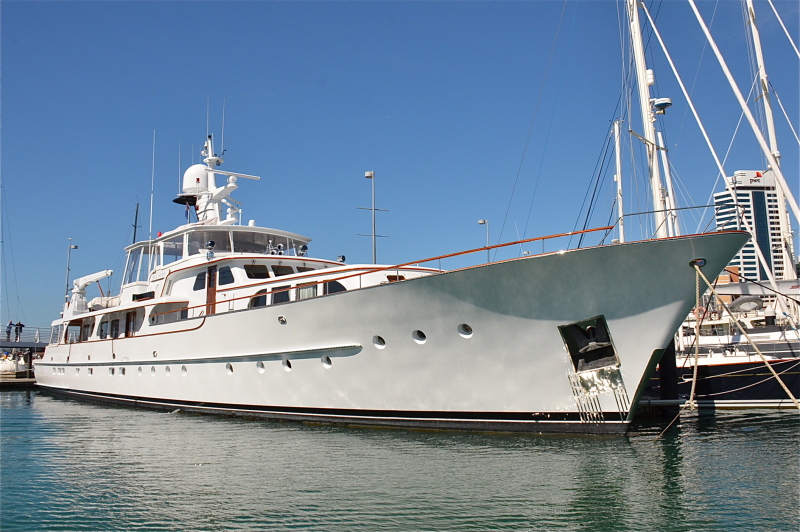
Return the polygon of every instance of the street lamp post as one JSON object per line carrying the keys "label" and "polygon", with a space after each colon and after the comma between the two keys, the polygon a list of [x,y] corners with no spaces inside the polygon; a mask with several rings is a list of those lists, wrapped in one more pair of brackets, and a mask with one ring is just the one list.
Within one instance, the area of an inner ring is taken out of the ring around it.
{"label": "street lamp post", "polygon": [[69,240],[68,251],[68,257],[66,271],[66,277],[65,284],[66,286],[65,299],[67,303],[69,300],[69,283],[70,267],[71,253],[72,249],[78,249],[78,246],[72,244],[72,239],[70,236]]}
{"label": "street lamp post", "polygon": [[490,255],[490,250],[488,249],[490,244],[489,222],[488,219],[480,219],[482,220],[478,220],[478,224],[487,226],[486,227],[486,236],[487,258],[487,263],[491,262]]}

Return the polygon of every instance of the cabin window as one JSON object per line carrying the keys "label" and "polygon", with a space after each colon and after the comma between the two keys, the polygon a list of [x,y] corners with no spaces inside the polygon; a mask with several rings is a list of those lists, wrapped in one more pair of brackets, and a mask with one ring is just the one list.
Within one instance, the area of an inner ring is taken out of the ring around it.
{"label": "cabin window", "polygon": [[290,301],[289,286],[282,286],[280,287],[275,287],[273,291],[272,299],[272,303],[275,304],[284,303]]}
{"label": "cabin window", "polygon": [[231,252],[230,231],[197,231],[188,234],[188,249],[190,255],[207,252],[207,243],[213,240],[214,244],[212,251],[217,252]]}
{"label": "cabin window", "polygon": [[162,244],[163,249],[162,258],[162,264],[166,265],[181,259],[183,258],[183,234],[165,241]]}
{"label": "cabin window", "polygon": [[337,281],[331,281],[324,283],[324,290],[325,294],[330,294],[342,292],[346,291],[346,288],[342,284]]}
{"label": "cabin window", "polygon": [[92,334],[94,326],[94,321],[95,320],[91,319],[84,322],[82,326],[81,341],[88,341]]}
{"label": "cabin window", "polygon": [[113,338],[118,338],[120,329],[119,325],[120,321],[119,319],[115,319],[110,322],[110,336],[113,340]]}
{"label": "cabin window", "polygon": [[405,280],[405,276],[401,275],[387,275],[387,280],[391,283]]}
{"label": "cabin window", "polygon": [[218,284],[221,285],[231,284],[234,283],[234,277],[230,267],[228,266],[224,266],[218,269]]}
{"label": "cabin window", "polygon": [[125,330],[125,337],[132,337],[137,329],[136,324],[136,311],[130,311],[126,313]]}
{"label": "cabin window", "polygon": [[233,251],[241,253],[253,253],[264,254],[268,253],[269,247],[269,235],[262,233],[235,231],[233,234]]}
{"label": "cabin window", "polygon": [[205,280],[206,278],[206,272],[200,272],[197,276],[194,283],[193,289],[194,291],[203,290],[206,288]]}
{"label": "cabin window", "polygon": [[297,271],[302,273],[303,272],[314,271],[314,268],[303,266],[298,266],[297,269]]}
{"label": "cabin window", "polygon": [[296,291],[296,300],[305,299],[315,297],[317,294],[317,284],[312,284],[310,285],[302,285],[297,287]]}
{"label": "cabin window", "polygon": [[260,264],[246,264],[244,266],[245,272],[248,278],[253,279],[265,279],[269,278],[269,270],[266,265]]}
{"label": "cabin window", "polygon": [[277,265],[272,265],[271,267],[273,272],[276,277],[293,274],[295,270],[291,266]]}
{"label": "cabin window", "polygon": [[100,339],[106,339],[108,336],[108,332],[109,322],[107,321],[102,321],[99,326],[98,333]]}
{"label": "cabin window", "polygon": [[265,306],[267,305],[267,290],[261,290],[257,292],[255,297],[252,297],[248,305],[248,308],[253,308]]}

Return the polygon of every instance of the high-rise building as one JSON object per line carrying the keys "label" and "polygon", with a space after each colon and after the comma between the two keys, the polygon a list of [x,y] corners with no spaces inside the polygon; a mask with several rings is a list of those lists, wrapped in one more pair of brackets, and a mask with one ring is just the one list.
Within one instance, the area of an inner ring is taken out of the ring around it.
{"label": "high-rise building", "polygon": [[788,214],[782,194],[777,190],[775,175],[771,170],[765,171],[738,171],[729,179],[736,198],[735,202],[730,189],[714,194],[716,230],[733,229],[747,229],[747,225],[741,220],[746,219],[753,231],[752,238],[729,264],[737,267],[745,279],[760,281],[768,280],[764,265],[759,263],[756,246],[760,249],[766,261],[766,267],[771,269],[776,280],[796,278],[791,233]]}

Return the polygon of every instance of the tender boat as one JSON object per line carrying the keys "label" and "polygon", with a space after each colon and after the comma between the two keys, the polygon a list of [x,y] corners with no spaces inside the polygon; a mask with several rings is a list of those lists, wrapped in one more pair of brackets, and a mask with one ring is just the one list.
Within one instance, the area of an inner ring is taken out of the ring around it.
{"label": "tender boat", "polygon": [[[695,263],[713,279],[749,238],[745,232],[732,231],[605,245],[526,256],[449,271],[421,266],[425,261],[396,265],[350,264],[308,256],[308,237],[287,231],[240,224],[238,203],[230,197],[239,178],[255,177],[221,170],[209,135],[204,148],[205,164],[192,165],[184,174],[183,192],[175,201],[193,207],[198,220],[127,248],[127,262],[119,295],[85,299],[88,285],[111,274],[110,269],[75,280],[62,316],[53,322],[50,342],[36,372],[38,385],[47,391],[125,405],[296,421],[453,430],[578,433],[622,433],[627,430],[640,396],[663,351],[695,302]],[[217,186],[216,175],[228,177],[225,185]]]}

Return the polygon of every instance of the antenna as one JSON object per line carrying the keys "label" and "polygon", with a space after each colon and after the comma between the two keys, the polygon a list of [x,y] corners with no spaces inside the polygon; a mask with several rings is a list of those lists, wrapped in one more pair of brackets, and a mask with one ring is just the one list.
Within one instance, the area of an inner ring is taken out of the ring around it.
{"label": "antenna", "polygon": [[224,144],[224,138],[225,116],[225,99],[223,99],[222,118],[221,144],[221,148],[220,155],[221,157],[224,156],[225,151]]}
{"label": "antenna", "polygon": [[149,217],[149,231],[148,240],[150,241],[148,253],[148,271],[152,270],[152,262],[153,258],[152,249],[152,234],[153,208],[154,186],[154,177],[155,155],[155,151],[156,131],[154,128],[153,135],[152,153],[151,176],[150,210]]}
{"label": "antenna", "polygon": [[208,137],[209,133],[209,115],[210,101],[210,97],[211,96],[207,95],[207,113],[206,134],[206,138]]}

